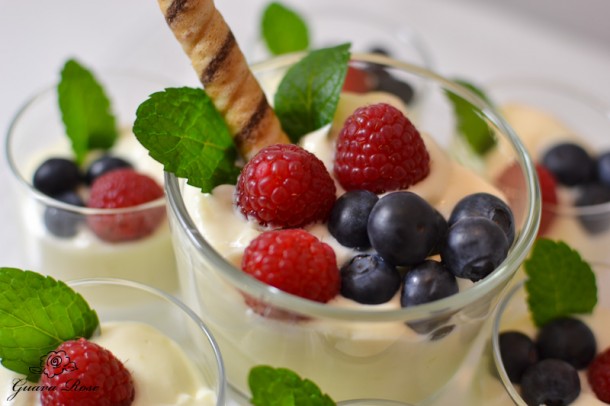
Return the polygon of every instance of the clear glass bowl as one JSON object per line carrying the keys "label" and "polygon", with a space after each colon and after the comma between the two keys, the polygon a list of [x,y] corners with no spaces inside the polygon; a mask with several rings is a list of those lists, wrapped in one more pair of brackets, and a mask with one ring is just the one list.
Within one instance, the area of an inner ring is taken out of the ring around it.
{"label": "clear glass bowl", "polygon": [[[485,89],[492,100],[521,139],[535,162],[539,161],[545,149],[553,143],[561,141],[572,141],[582,144],[592,155],[610,151],[610,106],[590,94],[566,84],[539,78],[507,78],[493,80],[485,85]],[[607,248],[610,244],[610,202],[607,203],[577,207],[563,203],[557,205],[546,203],[542,206],[541,234],[549,238],[563,240],[576,249],[588,260],[606,262],[610,261],[610,255]],[[564,202],[573,199],[572,193],[564,189],[562,197]]]}
{"label": "clear glass bowl", "polygon": [[[115,277],[135,280],[173,292],[178,288],[175,262],[167,219],[165,197],[134,207],[119,209],[99,209],[85,208],[67,204],[51,198],[35,189],[32,184],[32,177],[36,167],[46,159],[55,156],[71,158],[71,149],[61,118],[55,85],[42,91],[33,97],[18,111],[9,128],[5,146],[6,156],[16,185],[15,190],[22,241],[26,265],[32,269],[40,269],[58,279],[65,280],[90,277]],[[164,178],[162,167],[152,159],[131,133],[137,107],[151,93],[161,90],[168,85],[168,81],[141,73],[125,72],[103,72],[98,77],[110,98],[121,136],[113,154],[126,158],[140,171],[154,177],[161,186]],[[118,242],[108,242],[97,237],[88,226],[90,222],[117,224],[125,219],[135,221],[150,228],[151,234],[143,238]],[[74,225],[74,231],[51,233],[46,224],[55,220]]]}
{"label": "clear glass bowl", "polygon": [[[522,406],[527,406],[525,402],[520,395],[518,387],[511,382],[503,365],[499,347],[499,334],[504,331],[513,330],[521,331],[531,337],[535,336],[536,328],[531,320],[529,311],[526,301],[526,292],[524,286],[525,280],[514,285],[498,305],[498,309],[493,321],[492,330],[492,347],[493,361],[495,368],[490,379],[499,379],[508,394],[515,404]],[[593,315],[580,316],[589,326],[595,334],[599,352],[610,347],[610,331],[606,328],[610,322],[610,264],[595,263],[593,267],[596,277],[598,292],[598,303]],[[580,370],[581,394],[577,400],[578,404],[602,404],[595,397],[588,384],[585,372]],[[493,399],[506,395],[495,393]],[[480,399],[483,405],[487,399]]]}
{"label": "clear glass bowl", "polygon": [[[436,394],[457,371],[485,321],[490,315],[502,290],[527,254],[536,235],[540,208],[539,191],[533,166],[515,134],[493,110],[481,100],[463,88],[425,69],[377,55],[353,55],[353,63],[380,65],[401,79],[428,86],[430,95],[412,118],[420,131],[427,133],[443,148],[449,149],[455,136],[454,115],[444,92],[451,91],[468,100],[485,119],[497,137],[506,141],[498,155],[501,162],[519,168],[515,175],[521,179],[520,201],[513,208],[516,220],[517,236],[507,258],[491,275],[456,295],[430,303],[405,309],[374,306],[343,308],[321,304],[290,295],[251,278],[217,252],[203,236],[183,195],[185,183],[170,174],[166,174],[166,186],[170,208],[169,213],[181,284],[187,301],[204,319],[219,342],[227,370],[228,383],[238,391],[247,394],[247,375],[251,367],[261,364],[288,368],[315,382],[335,400],[377,398],[412,403],[417,403]],[[278,77],[302,56],[288,55],[252,67],[262,83],[270,83],[268,77]],[[263,317],[251,311],[245,304],[243,294],[267,305],[271,315],[278,313],[293,315],[290,319]],[[503,192],[505,186],[479,162],[474,162],[471,169]],[[427,334],[417,334],[405,325],[408,321],[437,325]]]}

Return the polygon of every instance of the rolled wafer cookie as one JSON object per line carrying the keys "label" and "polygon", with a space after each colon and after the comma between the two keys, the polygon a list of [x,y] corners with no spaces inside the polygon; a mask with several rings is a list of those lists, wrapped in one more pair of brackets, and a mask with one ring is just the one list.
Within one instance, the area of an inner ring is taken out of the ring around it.
{"label": "rolled wafer cookie", "polygon": [[157,0],[170,28],[188,56],[201,82],[217,109],[223,116],[233,135],[237,148],[245,159],[249,159],[266,146],[278,143],[290,143],[289,139],[283,131],[277,117],[268,102],[262,89],[249,68],[244,56],[236,42],[232,32],[215,6],[213,0]]}

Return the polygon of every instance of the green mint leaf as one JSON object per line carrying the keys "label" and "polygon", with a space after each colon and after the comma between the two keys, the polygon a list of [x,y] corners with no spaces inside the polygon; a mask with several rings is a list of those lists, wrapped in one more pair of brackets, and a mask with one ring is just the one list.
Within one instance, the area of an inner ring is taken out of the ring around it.
{"label": "green mint leaf", "polygon": [[27,376],[30,381],[37,381],[41,370],[41,358],[65,341],[82,337],[90,338],[100,324],[96,312],[92,310],[83,298],[64,283],[31,271],[24,271],[14,268],[0,268],[0,357],[4,367]]}
{"label": "green mint leaf", "polygon": [[282,80],[275,95],[275,111],[283,128],[292,142],[296,143],[302,136],[331,122],[337,107],[341,90],[345,80],[350,54],[349,49],[351,44],[343,44],[338,46],[313,51],[290,68]]}
{"label": "green mint leaf", "polygon": [[[483,155],[496,145],[496,141],[493,131],[482,116],[481,111],[463,98],[452,92],[446,91],[447,95],[453,106],[454,112],[456,116],[458,133],[463,137],[474,151],[479,155]],[[482,90],[467,81],[456,79],[455,82],[468,89],[489,103],[489,100]]]}
{"label": "green mint leaf", "polygon": [[541,238],[536,241],[529,257],[524,264],[528,279],[525,284],[529,308],[534,322],[537,326],[541,326],[554,319],[574,314],[592,313],[597,301],[597,289],[595,275],[590,266],[578,253],[563,242]]}
{"label": "green mint leaf", "polygon": [[133,131],[137,139],[149,152],[150,156],[164,165],[164,170],[186,179],[190,185],[201,188],[203,192],[209,192],[216,186],[229,183],[234,185],[240,170],[235,164],[237,153],[229,128],[207,94],[201,89],[182,87],[184,88],[169,88],[153,94],[138,107]]}
{"label": "green mint leaf", "polygon": [[309,31],[305,20],[293,10],[277,2],[271,2],[263,11],[261,24],[262,36],[268,49],[272,54],[277,55],[299,51],[306,51],[309,47]]}
{"label": "green mint leaf", "polygon": [[71,142],[76,162],[80,164],[84,161],[87,151],[95,149],[110,149],[118,137],[118,131],[114,115],[112,114],[110,100],[106,95],[102,86],[89,70],[74,60],[67,60],[61,72],[61,79],[57,87],[59,105],[66,132]]}
{"label": "green mint leaf", "polygon": [[269,366],[261,365],[252,368],[249,373],[248,382],[252,395],[251,404],[255,406],[333,406],[337,404],[327,395],[322,393],[318,386],[308,379],[303,379],[291,370],[284,368],[274,368]]}

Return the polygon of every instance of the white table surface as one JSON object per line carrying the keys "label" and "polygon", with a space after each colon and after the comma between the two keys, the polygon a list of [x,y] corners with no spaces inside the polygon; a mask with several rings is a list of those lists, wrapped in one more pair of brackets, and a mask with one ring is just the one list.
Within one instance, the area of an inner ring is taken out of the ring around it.
{"label": "white table surface", "polygon": [[[483,82],[499,77],[514,76],[543,77],[572,84],[610,103],[610,30],[605,29],[610,9],[610,2],[595,0],[566,1],[558,0],[538,0],[536,8],[523,1],[517,1],[512,8],[498,0],[378,0],[374,2],[327,0],[294,0],[283,2],[302,9],[313,4],[340,3],[363,9],[373,6],[377,13],[386,13],[402,20],[419,34],[430,49],[437,71],[448,76],[459,75]],[[145,70],[168,78],[176,83],[193,86],[198,84],[189,62],[169,30],[154,0],[112,0],[96,1],[70,0],[37,1],[29,0],[14,1],[0,0],[0,129],[4,135],[17,108],[38,90],[56,81],[60,67],[67,58],[76,57],[94,69],[117,68]],[[0,266],[25,267],[25,260],[18,244],[16,217],[10,178],[3,147],[0,168]],[[249,43],[257,35],[259,10],[266,2],[262,0],[216,0],[217,6],[233,29],[239,43]],[[467,367],[445,394],[435,404],[469,404],[457,399],[457,394],[472,377]]]}

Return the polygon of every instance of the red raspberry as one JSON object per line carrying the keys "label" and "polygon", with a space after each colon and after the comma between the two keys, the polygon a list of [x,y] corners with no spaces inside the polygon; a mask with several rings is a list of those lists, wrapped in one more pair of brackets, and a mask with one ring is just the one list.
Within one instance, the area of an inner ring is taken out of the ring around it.
{"label": "red raspberry", "polygon": [[606,403],[610,403],[610,347],[603,352],[597,355],[588,367],[587,373],[589,384],[599,400]]}
{"label": "red raspberry", "polygon": [[555,215],[556,206],[558,202],[557,191],[557,183],[550,171],[540,164],[535,164],[541,190],[542,204],[541,218],[538,235],[544,235],[544,234],[554,219]]}
{"label": "red raspberry", "polygon": [[358,68],[352,66],[348,66],[346,76],[342,90],[348,92],[360,93],[364,93],[372,90],[376,86],[376,81],[374,77],[366,70]]}
{"label": "red raspberry", "polygon": [[46,406],[76,406],[80,405],[99,406],[105,405],[122,406],[128,406],[133,402],[135,394],[134,385],[130,372],[124,366],[111,352],[81,337],[80,339],[63,342],[54,352],[49,353],[41,379],[41,386],[48,387],[56,387],[56,390],[41,391],[41,405]]}
{"label": "red raspberry", "polygon": [[[87,206],[93,208],[100,208],[105,209],[130,207],[140,205],[161,198],[164,193],[162,188],[157,184],[155,180],[146,175],[138,173],[131,169],[118,169],[107,173],[96,179],[92,185]],[[88,218],[88,224],[98,237],[109,242],[118,242],[139,239],[152,233],[163,221],[165,214],[165,207],[150,208],[134,210],[126,213],[105,215],[93,215]]]}
{"label": "red raspberry", "polygon": [[340,183],[346,190],[365,189],[378,194],[394,190],[405,189],[425,178],[430,171],[430,157],[420,134],[410,121],[396,107],[383,103],[358,108],[346,121],[338,137],[336,150],[334,171]]}
{"label": "red raspberry", "polygon": [[339,293],[340,277],[334,252],[331,247],[303,229],[290,229],[268,231],[261,234],[250,243],[246,249],[242,261],[242,270],[259,280],[286,292],[308,299],[324,303],[335,297]]}
{"label": "red raspberry", "polygon": [[324,221],[328,216],[336,198],[336,191],[334,183],[323,163],[311,153],[293,144],[276,144],[262,149],[245,165],[237,182],[235,203],[246,217],[256,219],[260,225],[278,228],[300,227],[316,221]]}

